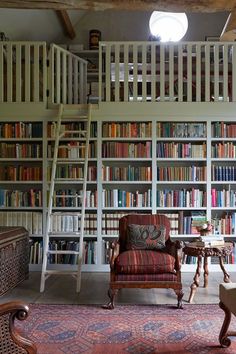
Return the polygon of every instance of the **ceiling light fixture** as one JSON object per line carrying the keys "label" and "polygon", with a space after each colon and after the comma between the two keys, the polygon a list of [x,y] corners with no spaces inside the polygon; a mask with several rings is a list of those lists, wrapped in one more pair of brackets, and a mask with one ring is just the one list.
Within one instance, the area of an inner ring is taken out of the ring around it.
{"label": "ceiling light fixture", "polygon": [[151,15],[149,22],[149,27],[152,35],[158,39],[162,42],[173,41],[178,41],[182,39],[186,33],[188,28],[188,21],[187,17],[185,13],[176,13],[164,12],[154,11]]}

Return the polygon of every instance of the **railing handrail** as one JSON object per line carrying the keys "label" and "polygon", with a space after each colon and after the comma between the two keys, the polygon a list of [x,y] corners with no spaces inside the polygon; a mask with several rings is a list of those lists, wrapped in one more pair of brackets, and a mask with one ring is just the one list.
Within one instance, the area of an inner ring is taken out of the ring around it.
{"label": "railing handrail", "polygon": [[86,64],[89,62],[84,59],[74,54],[66,49],[63,48],[56,44],[52,44],[51,43],[50,48],[54,48],[60,51],[60,52],[67,53],[65,54],[69,55],[77,60],[82,63]]}
{"label": "railing handrail", "polygon": [[99,101],[111,102],[150,101],[207,102],[213,101],[236,102],[236,42],[205,42],[201,41],[189,42],[169,42],[165,43],[150,41],[103,41],[99,43],[99,61],[103,61],[103,65],[99,65]]}
{"label": "railing handrail", "polygon": [[236,45],[236,41],[187,41],[171,42],[167,42],[149,41],[100,41],[99,44],[100,46],[111,45],[118,45],[116,44],[122,45],[126,44],[127,45],[134,45],[132,44],[139,45],[149,45],[154,44],[152,45],[169,46],[176,46],[181,45],[179,46],[188,45],[227,45],[225,44],[232,45]]}
{"label": "railing handrail", "polygon": [[[71,104],[86,103],[87,85],[87,61],[83,59],[63,48],[55,44],[51,44],[49,52],[49,103],[56,103]],[[68,61],[64,59],[68,57]],[[56,58],[54,57],[56,54]]]}

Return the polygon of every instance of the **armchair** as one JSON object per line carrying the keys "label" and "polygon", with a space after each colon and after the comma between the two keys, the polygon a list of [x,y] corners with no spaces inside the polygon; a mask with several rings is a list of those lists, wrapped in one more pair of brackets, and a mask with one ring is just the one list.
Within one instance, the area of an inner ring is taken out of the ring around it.
{"label": "armchair", "polygon": [[219,336],[219,339],[221,346],[226,348],[230,346],[231,344],[231,339],[228,337],[235,336],[236,336],[236,330],[229,330],[229,328],[231,320],[231,316],[232,314],[236,316],[236,283],[221,283],[219,287],[219,293],[220,301],[219,305],[222,310],[223,310],[225,315],[224,319]]}
{"label": "armchair", "polygon": [[27,318],[29,309],[26,305],[18,301],[14,301],[16,302],[11,302],[0,304],[0,353],[9,354],[36,354],[37,352],[36,346],[28,339],[21,336],[16,329],[14,324],[16,319],[23,320]]}
{"label": "armchair", "polygon": [[130,214],[119,219],[119,237],[117,241],[112,244],[112,254],[110,262],[110,281],[108,293],[110,300],[103,308],[114,309],[114,298],[120,288],[170,288],[174,290],[177,296],[177,308],[182,308],[182,303],[183,293],[181,279],[181,245],[179,241],[174,242],[170,240],[170,223],[168,218],[164,215],[159,214],[155,215],[147,214]]}

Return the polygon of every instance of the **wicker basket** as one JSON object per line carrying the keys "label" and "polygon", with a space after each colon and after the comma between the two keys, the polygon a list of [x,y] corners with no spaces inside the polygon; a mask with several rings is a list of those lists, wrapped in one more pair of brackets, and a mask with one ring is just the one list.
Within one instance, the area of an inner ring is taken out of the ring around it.
{"label": "wicker basket", "polygon": [[27,278],[29,274],[29,236],[28,232],[25,228],[21,227],[0,227],[0,295],[15,287],[19,283]]}

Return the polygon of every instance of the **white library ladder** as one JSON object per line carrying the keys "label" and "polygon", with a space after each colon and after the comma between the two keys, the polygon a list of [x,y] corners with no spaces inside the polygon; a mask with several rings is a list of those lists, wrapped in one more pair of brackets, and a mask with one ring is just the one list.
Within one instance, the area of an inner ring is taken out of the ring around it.
{"label": "white library ladder", "polygon": [[[83,256],[83,243],[85,219],[86,197],[88,162],[91,118],[91,105],[78,105],[72,107],[76,114],[72,115],[68,106],[60,105],[58,117],[55,127],[55,138],[53,159],[51,171],[51,176],[46,223],[46,229],[44,241],[43,261],[41,277],[40,292],[43,292],[45,288],[45,282],[51,275],[58,274],[66,274],[71,275],[76,278],[76,292],[79,292],[81,287],[81,271]],[[72,210],[67,209],[61,212],[56,210],[55,200],[59,200],[62,196],[56,193],[55,187],[55,183],[63,183],[67,188],[71,181],[79,182],[83,184],[81,193],[68,193],[64,198],[71,201],[70,205]],[[60,257],[66,257],[66,255],[78,261],[78,265],[77,270],[62,270],[50,268],[50,261],[53,257],[54,261]],[[59,166],[68,167],[72,164],[82,169],[82,177],[75,179],[68,177],[60,176]],[[76,245],[75,249],[65,249],[59,250],[58,247],[52,247],[52,241],[56,238],[63,238],[68,240],[72,238],[76,241]],[[72,211],[74,206],[76,206],[76,211]],[[74,126],[70,122],[75,122]],[[61,156],[60,151],[63,152]],[[67,157],[61,157],[62,155]]]}

